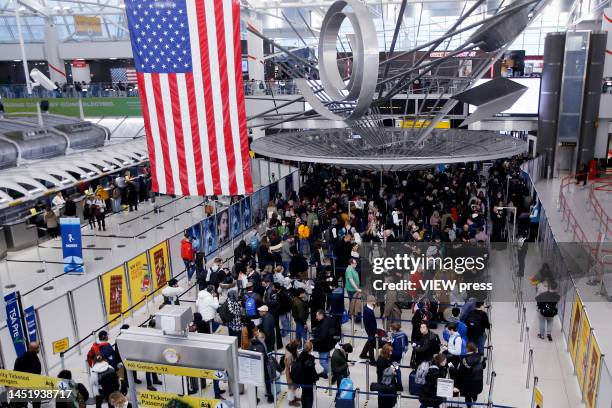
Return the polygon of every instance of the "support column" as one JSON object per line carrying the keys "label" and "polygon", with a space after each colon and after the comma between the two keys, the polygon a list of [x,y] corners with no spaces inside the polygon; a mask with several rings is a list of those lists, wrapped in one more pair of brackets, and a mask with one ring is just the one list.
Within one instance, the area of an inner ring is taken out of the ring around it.
{"label": "support column", "polygon": [[[598,123],[595,145],[595,158],[607,158],[608,143],[610,124],[612,120],[612,113],[610,109],[612,102],[612,94],[607,93],[601,95]],[[602,32],[607,32],[607,39],[603,72],[603,77],[606,78],[612,77],[612,8],[607,8],[603,10],[602,27]]]}
{"label": "support column", "polygon": [[[248,69],[249,79],[251,83],[252,94],[265,94],[259,87],[259,84],[265,80],[264,60],[264,47],[263,40],[247,30]],[[262,15],[251,11],[248,21],[248,25],[252,26],[257,31],[262,32],[263,28],[263,24]],[[266,133],[258,127],[252,129],[252,135],[253,140],[263,137]],[[264,123],[264,119],[260,118],[249,122],[250,125],[258,125]],[[250,111],[247,108],[247,117]]]}
{"label": "support column", "polygon": [[67,82],[67,78],[66,74],[64,61],[59,56],[59,38],[56,27],[51,18],[47,18],[45,22],[45,31],[44,54],[48,64],[51,81],[56,82],[60,85],[62,85]]}

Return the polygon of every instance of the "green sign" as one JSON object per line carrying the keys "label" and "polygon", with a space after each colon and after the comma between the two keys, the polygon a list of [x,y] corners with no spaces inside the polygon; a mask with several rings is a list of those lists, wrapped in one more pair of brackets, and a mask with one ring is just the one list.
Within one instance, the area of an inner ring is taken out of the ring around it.
{"label": "green sign", "polygon": [[[115,116],[120,117],[129,116],[138,117],[142,116],[140,97],[82,98],[84,116],[89,117]],[[79,116],[78,98],[49,98],[49,113],[70,116]],[[32,98],[12,99],[8,98],[3,100],[4,107],[7,114],[14,112],[36,112],[36,104],[43,98]]]}

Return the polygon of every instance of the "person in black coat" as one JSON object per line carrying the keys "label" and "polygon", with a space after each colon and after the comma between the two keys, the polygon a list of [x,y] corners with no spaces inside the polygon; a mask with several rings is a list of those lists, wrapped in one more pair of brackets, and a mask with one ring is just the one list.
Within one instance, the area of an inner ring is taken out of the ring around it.
{"label": "person in black coat", "polygon": [[317,327],[313,332],[314,336],[311,341],[313,346],[314,351],[318,352],[321,366],[322,366],[323,370],[320,375],[321,378],[328,379],[329,365],[329,353],[334,347],[336,343],[334,336],[336,332],[335,323],[331,317],[325,316],[325,311],[321,309],[316,312],[316,319],[319,323]]}
{"label": "person in black coat", "polygon": [[67,217],[76,217],[76,204],[71,198],[67,198],[64,207],[64,216]]}
{"label": "person in black coat", "polygon": [[[39,358],[37,354],[38,354],[40,347],[38,342],[31,342],[28,346],[28,351],[21,356],[16,359],[14,365],[14,371],[16,371],[40,375],[42,371],[41,363]],[[32,402],[32,408],[40,408],[41,404],[40,402]],[[18,403],[14,406],[21,407],[27,407],[27,403]]]}
{"label": "person in black coat", "polygon": [[438,335],[430,330],[427,323],[424,322],[420,324],[420,329],[421,337],[418,342],[413,342],[414,362],[414,367],[418,367],[423,362],[431,360],[435,354],[439,353],[440,349],[439,350],[440,341]]}
{"label": "person in black coat", "polygon": [[437,396],[437,380],[440,378],[446,378],[447,373],[446,358],[445,354],[438,354],[433,360],[425,377],[425,382],[421,396],[419,398],[422,407],[433,408],[439,408],[444,401],[444,398]]}
{"label": "person in black coat", "polygon": [[310,296],[311,322],[314,329],[316,325],[312,323],[316,322],[316,318],[315,315],[317,310],[326,308],[327,300],[332,291],[331,285],[333,284],[333,280],[331,272],[331,267],[327,267],[325,271],[318,276],[314,283],[314,287]]}
{"label": "person in black coat", "polygon": [[265,345],[266,337],[264,333],[260,331],[258,334],[251,339],[249,350],[258,352],[263,355],[264,365],[264,375],[267,403],[273,403],[274,399],[272,394],[271,379],[270,374],[266,368],[269,366],[268,358],[269,360],[268,351]]}
{"label": "person in black coat", "polygon": [[127,187],[127,199],[129,207],[129,211],[138,211],[138,203],[139,199],[138,188],[134,181],[129,181]]}
{"label": "person in black coat", "polygon": [[275,351],[275,345],[276,341],[275,332],[275,323],[274,318],[267,305],[263,305],[258,308],[259,314],[261,318],[261,322],[258,327],[260,331],[264,333],[266,338],[265,343],[266,347],[269,352]]}
{"label": "person in black coat", "polygon": [[[379,356],[376,362],[377,383],[382,384],[385,376],[385,370],[392,366],[391,356],[393,348],[390,344],[385,344],[382,348]],[[378,407],[395,407],[397,400],[397,396],[388,394],[395,394],[397,387],[396,373],[394,375],[390,385],[389,390],[380,391],[378,397]]]}
{"label": "person in black coat", "polygon": [[483,373],[486,366],[485,358],[479,353],[475,344],[470,342],[467,346],[467,355],[462,358],[457,368],[451,368],[451,372],[454,372],[456,378],[455,385],[460,391],[461,395],[465,397],[466,407],[471,408],[472,402],[476,402],[479,394],[483,392]]}
{"label": "person in black coat", "polygon": [[368,295],[363,311],[363,324],[368,338],[359,356],[362,359],[368,359],[371,365],[376,363],[374,356],[374,349],[376,346],[376,339],[375,337],[377,329],[377,324],[374,312],[374,308],[376,301],[373,295]]}
{"label": "person in black coat", "polygon": [[315,384],[319,377],[316,371],[315,364],[315,358],[311,354],[314,345],[310,342],[306,342],[304,346],[303,351],[299,354],[298,359],[301,366],[301,371],[295,383],[302,385],[302,393],[301,400],[302,408],[310,408],[313,406],[314,398],[314,392],[313,385]]}

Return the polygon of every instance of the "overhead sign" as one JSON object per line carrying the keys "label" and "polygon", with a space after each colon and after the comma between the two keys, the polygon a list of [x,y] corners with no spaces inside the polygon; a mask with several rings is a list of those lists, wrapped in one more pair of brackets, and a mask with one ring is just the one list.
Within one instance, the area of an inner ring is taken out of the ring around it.
{"label": "overhead sign", "polygon": [[96,16],[86,16],[74,15],[74,26],[76,35],[91,36],[102,36],[102,27],[100,18]]}
{"label": "overhead sign", "polygon": [[128,360],[124,360],[124,365],[128,370],[150,372],[167,375],[173,375],[177,376],[201,378],[216,380],[223,380],[227,379],[227,374],[225,371],[217,370],[202,369],[182,366],[174,366],[138,361]]}
{"label": "overhead sign", "polygon": [[17,292],[13,292],[5,296],[7,319],[7,325],[15,350],[17,356],[20,357],[26,352],[26,346],[24,332],[22,325],[20,310],[17,300]]}
{"label": "overhead sign", "polygon": [[49,377],[40,375],[10,370],[0,369],[0,386],[6,386],[18,388],[50,389],[56,389],[60,379],[58,378]]}
{"label": "overhead sign", "polygon": [[84,274],[82,246],[81,230],[80,219],[75,217],[61,217],[60,222],[62,245],[64,268],[64,273],[77,274]]}
{"label": "overhead sign", "polygon": [[37,341],[37,327],[35,310],[32,305],[24,310],[27,336],[29,343]]}
{"label": "overhead sign", "polygon": [[62,352],[67,350],[69,347],[69,338],[65,337],[52,343],[53,349],[53,354],[58,354]]}
{"label": "overhead sign", "polygon": [[[396,127],[405,128],[409,128],[420,129],[428,126],[432,122],[428,120],[416,120],[418,121],[410,120],[400,120],[396,122]],[[449,120],[442,120],[434,127],[437,129],[447,129],[451,128]]]}
{"label": "overhead sign", "polygon": [[185,403],[194,408],[228,408],[234,406],[231,402],[223,400],[217,399],[188,396],[179,396],[174,393],[166,393],[154,391],[144,391],[138,390],[137,397],[138,406],[141,407],[162,408],[166,406],[170,400],[177,400]]}

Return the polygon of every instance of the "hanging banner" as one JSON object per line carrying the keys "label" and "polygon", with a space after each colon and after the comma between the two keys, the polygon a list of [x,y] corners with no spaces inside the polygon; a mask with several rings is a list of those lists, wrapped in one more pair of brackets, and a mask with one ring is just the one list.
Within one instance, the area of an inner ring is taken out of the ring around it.
{"label": "hanging banner", "polygon": [[149,258],[153,271],[153,277],[154,289],[164,286],[170,279],[171,275],[168,252],[167,242],[165,241],[149,250]]}
{"label": "hanging banner", "polygon": [[25,319],[28,342],[37,342],[37,327],[35,311],[34,307],[30,306],[24,310]]}
{"label": "hanging banner", "polygon": [[17,299],[17,292],[13,292],[5,296],[7,319],[7,324],[9,331],[15,350],[17,356],[20,357],[26,352],[26,346],[24,332],[22,325],[21,316]]}
{"label": "hanging banner", "polygon": [[570,324],[570,328],[569,339],[568,338],[570,356],[575,367],[576,361],[576,351],[578,342],[579,330],[581,326],[582,310],[582,303],[578,294],[576,294],[574,300],[572,308],[572,312]]}
{"label": "hanging banner", "polygon": [[56,378],[23,372],[18,372],[11,370],[0,369],[0,386],[5,386],[17,388],[40,389],[57,389],[60,379]]}
{"label": "hanging banner", "polygon": [[124,364],[127,369],[133,371],[138,371],[151,372],[166,375],[170,375],[218,380],[227,380],[227,375],[226,371],[205,369],[181,366],[174,366],[155,363],[129,360],[124,360]]}
{"label": "hanging banner", "polygon": [[[124,266],[122,265],[102,275],[102,282],[104,294],[107,316],[108,322],[119,316],[121,312],[129,308],[127,288],[124,271]],[[122,322],[119,319],[112,324],[111,327],[115,324]]]}
{"label": "hanging banner", "polygon": [[[131,301],[133,306],[139,304],[146,296],[152,292],[153,288],[153,282],[150,268],[148,264],[147,255],[145,251],[139,255],[133,258],[126,263],[130,282]],[[143,304],[137,307],[137,308],[143,305]]]}
{"label": "hanging banner", "polygon": [[84,274],[82,247],[81,230],[80,219],[75,217],[61,217],[60,222],[64,269],[64,272],[72,274]]}
{"label": "hanging banner", "polygon": [[587,370],[589,346],[589,340],[591,336],[591,327],[583,307],[582,323],[576,354],[576,366],[575,366],[579,384],[581,391],[584,391],[584,378]]}
{"label": "hanging banner", "polygon": [[162,408],[166,406],[170,400],[177,400],[195,408],[219,408],[231,406],[229,402],[217,399],[188,396],[179,396],[176,394],[153,391],[144,391],[138,390],[137,395],[138,407]]}

